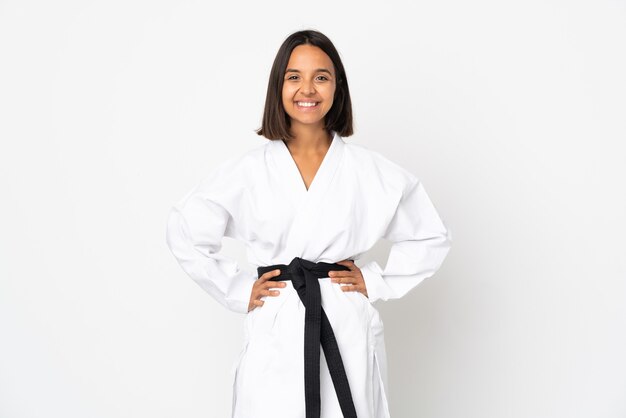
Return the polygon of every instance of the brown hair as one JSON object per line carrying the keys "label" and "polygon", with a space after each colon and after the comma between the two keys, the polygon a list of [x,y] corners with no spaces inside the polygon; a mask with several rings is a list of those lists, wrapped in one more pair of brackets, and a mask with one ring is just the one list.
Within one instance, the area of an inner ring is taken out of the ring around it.
{"label": "brown hair", "polygon": [[336,88],[332,107],[325,116],[325,130],[334,131],[340,136],[347,137],[353,134],[352,106],[346,74],[338,52],[328,37],[320,32],[313,30],[303,30],[294,33],[287,37],[279,49],[272,66],[269,79],[262,124],[256,133],[270,139],[293,139],[290,130],[290,119],[283,106],[282,99],[282,92],[286,67],[294,47],[304,44],[312,45],[318,47],[328,55],[333,63],[336,75]]}

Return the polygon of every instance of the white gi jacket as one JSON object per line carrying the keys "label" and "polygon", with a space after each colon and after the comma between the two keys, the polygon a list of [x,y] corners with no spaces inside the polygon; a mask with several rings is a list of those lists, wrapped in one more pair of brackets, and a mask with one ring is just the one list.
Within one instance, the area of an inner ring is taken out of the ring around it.
{"label": "white gi jacket", "polygon": [[[384,271],[375,260],[360,266],[370,299],[358,292],[345,292],[328,278],[320,278],[322,304],[335,333],[359,418],[389,418],[383,324],[373,302],[401,297],[438,270],[450,248],[451,236],[417,177],[377,152],[349,142],[333,131],[333,140],[308,190],[286,145],[282,140],[268,140],[262,145],[219,164],[172,208],[168,220],[166,238],[169,248],[185,272],[207,292],[227,308],[245,314],[245,342],[236,365],[232,417],[237,418],[305,418],[303,348],[305,309],[290,281],[277,297],[266,297],[264,305],[247,313],[253,282],[257,279],[257,272],[240,266],[232,259],[220,253],[222,237],[230,237],[246,243],[250,263],[254,266],[289,264],[294,257],[331,263],[346,259],[357,259],[383,238],[393,242]],[[323,418],[342,417],[322,350],[321,361],[321,408]],[[274,402],[277,392],[282,400]]]}

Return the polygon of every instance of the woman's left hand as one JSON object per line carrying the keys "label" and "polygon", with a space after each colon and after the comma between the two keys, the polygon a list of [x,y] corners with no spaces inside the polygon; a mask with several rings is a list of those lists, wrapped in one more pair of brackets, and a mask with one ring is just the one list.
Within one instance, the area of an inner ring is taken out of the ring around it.
{"label": "woman's left hand", "polygon": [[329,276],[332,282],[341,284],[342,291],[358,291],[368,297],[366,286],[365,282],[360,269],[350,260],[343,260],[336,263],[347,266],[350,270],[348,271],[340,270],[330,271]]}

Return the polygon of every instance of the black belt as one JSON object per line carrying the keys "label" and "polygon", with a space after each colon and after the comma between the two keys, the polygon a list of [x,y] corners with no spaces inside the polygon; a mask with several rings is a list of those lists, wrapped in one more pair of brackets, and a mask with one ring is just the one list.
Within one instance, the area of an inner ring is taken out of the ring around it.
{"label": "black belt", "polygon": [[328,272],[334,270],[350,270],[347,266],[335,263],[313,262],[296,256],[289,265],[279,264],[257,267],[258,277],[271,270],[281,269],[280,275],[269,279],[273,281],[282,281],[291,280],[293,285],[306,309],[305,314],[304,363],[306,418],[318,418],[321,414],[320,383],[320,342],[324,351],[330,373],[343,415],[347,418],[357,418],[356,412],[349,385],[335,336],[327,316],[321,305],[321,294],[318,279],[328,277]]}

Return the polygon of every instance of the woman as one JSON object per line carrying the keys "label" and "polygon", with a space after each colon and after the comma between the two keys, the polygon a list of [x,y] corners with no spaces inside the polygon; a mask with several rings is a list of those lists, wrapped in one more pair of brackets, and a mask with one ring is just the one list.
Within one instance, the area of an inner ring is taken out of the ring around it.
{"label": "woman", "polygon": [[[343,140],[353,133],[351,103],[345,70],[338,53],[328,37],[316,31],[306,30],[291,34],[279,49],[271,70],[262,125],[257,133],[270,140],[238,157],[225,160],[174,206],[168,219],[167,244],[186,273],[228,309],[247,314],[245,344],[238,360],[233,392],[233,418],[343,417],[378,418],[389,417],[383,325],[373,302],[401,297],[438,269],[450,249],[451,237],[417,177],[379,153]],[[257,266],[257,272],[248,271],[219,252],[224,235],[246,243],[251,264]],[[353,262],[372,247],[381,237],[393,242],[384,271],[375,260],[359,267]]]}

